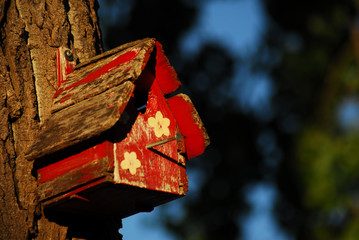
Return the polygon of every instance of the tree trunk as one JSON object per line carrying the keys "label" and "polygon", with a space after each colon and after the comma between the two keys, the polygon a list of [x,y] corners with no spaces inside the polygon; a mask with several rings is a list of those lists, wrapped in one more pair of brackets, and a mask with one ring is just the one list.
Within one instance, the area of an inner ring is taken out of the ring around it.
{"label": "tree trunk", "polygon": [[31,173],[33,162],[26,160],[24,156],[28,146],[32,143],[39,129],[49,116],[52,103],[52,97],[57,87],[55,55],[56,49],[61,46],[68,46],[77,57],[79,62],[94,56],[102,51],[101,38],[96,11],[97,7],[97,0],[35,0],[0,0],[0,97],[0,239],[71,239],[71,235],[74,230],[46,219],[36,194],[37,185],[35,176]]}

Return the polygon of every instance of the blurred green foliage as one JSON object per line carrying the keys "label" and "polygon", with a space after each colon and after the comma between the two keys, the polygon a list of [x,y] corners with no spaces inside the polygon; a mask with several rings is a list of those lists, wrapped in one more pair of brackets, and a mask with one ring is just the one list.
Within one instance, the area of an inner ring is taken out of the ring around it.
{"label": "blurred green foliage", "polygon": [[[261,0],[268,18],[266,31],[256,53],[249,60],[253,72],[264,74],[272,81],[274,90],[269,100],[271,109],[261,110],[259,115],[242,109],[235,103],[237,99],[231,93],[237,60],[219,43],[205,43],[197,52],[190,55],[180,50],[180,40],[195,24],[202,1],[173,0],[169,1],[149,0],[120,1],[102,0],[100,6],[108,9],[106,13],[108,18],[102,19],[105,44],[109,49],[126,42],[146,37],[156,37],[164,46],[165,51],[185,86],[182,90],[189,94],[201,116],[211,138],[211,145],[203,156],[189,162],[189,169],[196,172],[201,180],[201,186],[194,195],[184,202],[181,218],[168,217],[164,224],[180,239],[238,239],[241,235],[240,218],[249,212],[249,206],[245,199],[248,187],[257,182],[266,181],[273,182],[279,191],[275,209],[278,222],[287,233],[295,239],[325,240],[330,239],[357,239],[359,232],[359,123],[352,122],[348,125],[343,119],[342,110],[347,99],[352,99],[359,109],[359,74],[358,69],[359,37],[358,3],[354,0],[335,1],[283,0]],[[276,159],[274,164],[268,161],[268,156]]]}
{"label": "blurred green foliage", "polygon": [[[267,13],[272,17],[274,26],[270,27],[267,34],[267,40],[264,44],[280,53],[282,59],[269,71],[278,90],[274,98],[274,103],[282,112],[274,121],[280,122],[283,115],[295,115],[299,123],[298,130],[280,139],[285,142],[279,144],[284,153],[279,169],[277,181],[281,196],[277,204],[278,219],[289,232],[298,239],[356,239],[359,233],[358,219],[358,188],[359,178],[358,147],[359,133],[355,123],[349,126],[343,123],[343,116],[339,113],[346,98],[354,99],[358,97],[358,84],[359,80],[356,48],[358,43],[357,8],[355,1],[298,1],[290,2],[265,0],[267,8]],[[280,32],[273,40],[270,32],[272,27]],[[293,35],[295,36],[294,43],[299,45],[293,49]],[[286,108],[281,108],[282,102],[286,102]],[[277,134],[282,135],[283,131],[279,128]]]}

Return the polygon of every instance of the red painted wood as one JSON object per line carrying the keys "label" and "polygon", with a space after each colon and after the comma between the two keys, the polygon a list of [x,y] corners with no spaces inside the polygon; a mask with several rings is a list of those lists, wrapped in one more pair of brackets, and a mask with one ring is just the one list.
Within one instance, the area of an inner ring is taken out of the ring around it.
{"label": "red painted wood", "polygon": [[102,143],[76,154],[47,166],[39,169],[38,172],[38,182],[41,183],[49,181],[66,173],[72,170],[79,168],[85,164],[108,156],[111,162],[110,163],[112,166],[113,158],[113,144],[107,141]]}
{"label": "red painted wood", "polygon": [[75,63],[70,63],[65,57],[64,53],[65,49],[63,48],[57,48],[56,53],[57,74],[58,84],[58,88],[60,88],[61,84],[66,81],[66,76],[72,72],[75,66]]}
{"label": "red painted wood", "polygon": [[164,52],[162,46],[159,42],[156,41],[156,49],[157,47],[156,56],[156,63],[155,70],[156,74],[156,79],[164,95],[169,94],[175,91],[181,86],[181,82],[178,79],[176,71],[173,68],[170,64],[168,59],[164,54]]}
{"label": "red painted wood", "polygon": [[199,127],[198,122],[199,117],[194,109],[193,103],[187,102],[181,95],[177,95],[167,99],[167,101],[172,111],[172,112],[176,119],[180,130],[183,136],[184,136],[186,148],[188,159],[190,159],[200,155],[204,152],[206,145],[203,130]]}
{"label": "red painted wood", "polygon": [[[181,178],[179,168],[184,168],[178,165],[177,141],[171,141],[160,146],[154,147],[155,152],[145,148],[146,144],[153,143],[166,138],[173,137],[178,132],[176,122],[167,104],[157,81],[154,81],[149,94],[146,110],[144,114],[139,114],[130,132],[125,140],[116,144],[115,171],[115,182],[120,183],[148,189],[179,194],[179,186]],[[131,172],[131,170],[124,167],[124,162],[130,153],[133,157],[136,153],[136,158],[140,163],[136,170]],[[165,127],[168,131],[161,129],[157,129],[157,135],[154,127],[150,125],[149,121],[150,117],[155,123],[157,119],[159,122],[164,119],[168,119],[169,125]]]}
{"label": "red painted wood", "polygon": [[[139,52],[140,52],[140,48],[139,48],[132,50],[125,53],[119,56],[112,61],[106,64],[100,68],[92,72],[85,77],[81,80],[76,82],[65,88],[59,88],[56,92],[54,96],[56,96],[64,91],[74,88],[80,85],[88,83],[111,71],[115,71],[117,67],[121,66],[128,63],[134,59],[135,59]],[[129,67],[124,71],[129,71],[131,67]]]}

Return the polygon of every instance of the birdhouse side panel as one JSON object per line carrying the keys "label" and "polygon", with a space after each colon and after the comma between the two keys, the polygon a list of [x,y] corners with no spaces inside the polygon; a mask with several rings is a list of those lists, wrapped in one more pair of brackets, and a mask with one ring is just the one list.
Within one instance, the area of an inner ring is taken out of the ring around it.
{"label": "birdhouse side panel", "polygon": [[104,178],[110,176],[114,160],[113,147],[113,143],[106,141],[102,143],[56,162],[44,167],[38,169],[37,171],[39,187],[38,188],[38,192],[41,200],[47,199],[57,195],[62,194],[98,179]]}
{"label": "birdhouse side panel", "polygon": [[113,164],[113,144],[105,140],[104,142],[84,150],[78,153],[46,166],[37,170],[38,174],[37,178],[39,183],[41,183],[49,181],[65,174],[75,169],[80,168],[86,164],[103,158],[109,156],[110,160],[109,165]]}

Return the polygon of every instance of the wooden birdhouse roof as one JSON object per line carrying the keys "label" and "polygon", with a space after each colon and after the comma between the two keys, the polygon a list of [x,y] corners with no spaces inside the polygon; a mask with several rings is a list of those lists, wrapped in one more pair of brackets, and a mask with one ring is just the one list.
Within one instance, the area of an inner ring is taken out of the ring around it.
{"label": "wooden birdhouse roof", "polygon": [[72,72],[59,82],[59,86],[53,98],[53,102],[52,115],[43,126],[27,154],[27,159],[35,159],[43,157],[83,142],[98,136],[110,129],[119,121],[135,89],[140,88],[146,88],[145,84],[141,83],[141,78],[148,70],[155,76],[161,75],[166,77],[158,79],[170,79],[170,81],[163,81],[159,80],[159,84],[163,93],[168,94],[174,91],[181,85],[174,70],[170,65],[166,57],[163,53],[162,46],[154,39],[145,39],[126,44],[97,56],[75,66]]}

